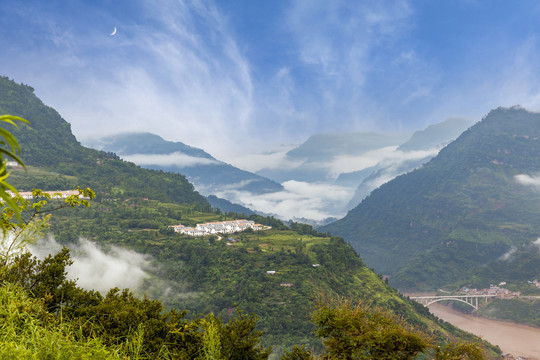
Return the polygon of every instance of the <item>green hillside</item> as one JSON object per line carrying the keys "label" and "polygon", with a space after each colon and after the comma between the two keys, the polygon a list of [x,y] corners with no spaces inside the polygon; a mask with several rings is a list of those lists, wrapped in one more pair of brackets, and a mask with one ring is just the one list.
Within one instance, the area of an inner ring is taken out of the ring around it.
{"label": "green hillside", "polygon": [[352,244],[369,266],[373,266],[377,272],[390,275],[390,282],[401,289],[418,290],[434,290],[449,285],[466,285],[476,287],[485,287],[501,281],[532,281],[540,275],[538,246],[532,243],[540,236],[540,193],[538,189],[518,182],[516,175],[536,176],[540,170],[540,115],[516,107],[511,109],[500,108],[492,111],[480,122],[470,128],[423,167],[395,179],[377,189],[344,218],[321,229],[343,237]]}
{"label": "green hillside", "polygon": [[422,306],[403,298],[377,275],[366,267],[353,249],[341,238],[318,233],[308,225],[294,224],[287,226],[275,219],[251,215],[250,219],[271,227],[270,231],[246,232],[225,237],[208,236],[193,238],[174,233],[168,226],[181,223],[187,225],[236,218],[235,214],[224,214],[210,206],[181,175],[143,169],[120,160],[113,154],[96,151],[80,146],[70,131],[69,125],[54,110],[43,105],[28,86],[18,85],[6,78],[0,78],[0,111],[28,118],[33,128],[23,127],[15,132],[24,150],[22,156],[28,165],[28,170],[14,168],[9,180],[22,191],[35,187],[51,190],[71,189],[76,185],[94,188],[98,197],[89,209],[67,209],[55,212],[50,231],[61,244],[72,244],[82,236],[106,250],[110,244],[146,254],[153,264],[141,289],[132,289],[141,295],[145,294],[163,301],[166,306],[189,310],[189,318],[198,313],[216,313],[227,319],[233,315],[235,306],[258,316],[257,328],[264,331],[263,344],[272,345],[277,349],[295,344],[305,344],[315,349],[321,349],[321,341],[313,334],[314,326],[309,317],[319,295],[350,297],[364,300],[371,304],[383,306],[439,340],[474,338],[435,318]]}
{"label": "green hillside", "polygon": [[145,196],[157,200],[163,200],[208,206],[206,199],[195,191],[192,185],[182,175],[146,170],[127,162],[120,160],[116,155],[83,147],[72,134],[70,125],[53,109],[45,105],[35,96],[31,87],[17,84],[5,77],[0,77],[0,113],[20,116],[30,121],[31,127],[23,125],[13,131],[23,150],[21,155],[27,165],[32,165],[40,169],[47,170],[53,176],[39,176],[22,179],[16,184],[22,190],[30,190],[35,187],[45,190],[55,190],[63,188],[71,188],[77,185],[93,188],[101,196],[121,191],[124,196],[132,196],[144,191]]}

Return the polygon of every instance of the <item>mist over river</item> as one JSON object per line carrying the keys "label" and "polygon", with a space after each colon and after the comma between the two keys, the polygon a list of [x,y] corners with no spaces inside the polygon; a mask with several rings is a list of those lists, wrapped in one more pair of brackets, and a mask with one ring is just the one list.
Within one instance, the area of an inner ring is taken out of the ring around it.
{"label": "mist over river", "polygon": [[440,304],[433,304],[428,307],[432,313],[438,317],[464,330],[479,336],[493,344],[498,345],[504,353],[510,353],[516,356],[522,356],[536,360],[540,360],[540,329],[527,326],[477,317],[460,313]]}

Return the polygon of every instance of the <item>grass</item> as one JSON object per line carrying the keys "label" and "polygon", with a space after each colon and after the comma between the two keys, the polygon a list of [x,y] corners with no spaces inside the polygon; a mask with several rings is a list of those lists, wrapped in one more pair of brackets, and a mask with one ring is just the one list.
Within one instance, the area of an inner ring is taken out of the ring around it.
{"label": "grass", "polygon": [[19,288],[9,285],[5,285],[0,288],[0,340],[0,359],[111,359],[119,359],[124,358],[117,352],[112,352],[108,349],[97,339],[77,340],[77,330],[68,323],[59,323],[50,315],[43,310],[40,303],[30,298]]}

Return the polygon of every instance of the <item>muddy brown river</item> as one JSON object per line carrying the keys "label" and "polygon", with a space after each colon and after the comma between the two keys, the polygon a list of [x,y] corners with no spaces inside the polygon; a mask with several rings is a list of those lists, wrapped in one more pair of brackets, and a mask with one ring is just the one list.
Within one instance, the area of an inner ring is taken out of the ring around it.
{"label": "muddy brown river", "polygon": [[438,317],[464,330],[477,335],[490,342],[499,346],[503,352],[511,353],[515,356],[522,356],[536,360],[540,360],[540,329],[516,324],[477,317],[460,313],[440,304],[433,304],[428,307],[432,313]]}

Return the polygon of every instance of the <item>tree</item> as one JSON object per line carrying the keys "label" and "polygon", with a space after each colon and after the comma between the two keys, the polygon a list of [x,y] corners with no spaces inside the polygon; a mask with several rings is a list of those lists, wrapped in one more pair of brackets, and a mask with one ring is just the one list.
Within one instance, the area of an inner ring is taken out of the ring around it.
{"label": "tree", "polygon": [[314,322],[318,325],[317,335],[322,337],[327,352],[322,359],[342,359],[346,360],[359,359],[412,359],[418,354],[427,349],[430,343],[426,335],[408,325],[401,319],[378,307],[372,307],[364,303],[355,303],[351,300],[341,299],[336,301],[325,301],[320,304],[312,317]]}
{"label": "tree", "polygon": [[281,360],[309,360],[313,359],[313,356],[311,351],[307,349],[305,349],[304,345],[300,346],[293,346],[291,350],[285,350],[281,357]]}
{"label": "tree", "polygon": [[435,360],[483,360],[484,356],[482,348],[477,343],[465,342],[453,342],[441,347],[437,346],[435,348]]}
{"label": "tree", "polygon": [[[485,359],[482,347],[478,343],[470,342],[449,342],[442,346],[435,345],[430,337],[406,323],[403,319],[396,316],[383,309],[376,307],[372,307],[368,304],[355,302],[349,299],[342,299],[332,300],[322,299],[312,317],[313,321],[318,325],[317,335],[323,338],[326,352],[321,359],[342,359],[346,360],[369,359],[412,359],[422,352],[434,353],[434,360],[481,360]],[[299,349],[292,349],[299,354],[294,358],[308,359],[306,352],[299,352]],[[288,354],[284,359],[293,359]]]}

